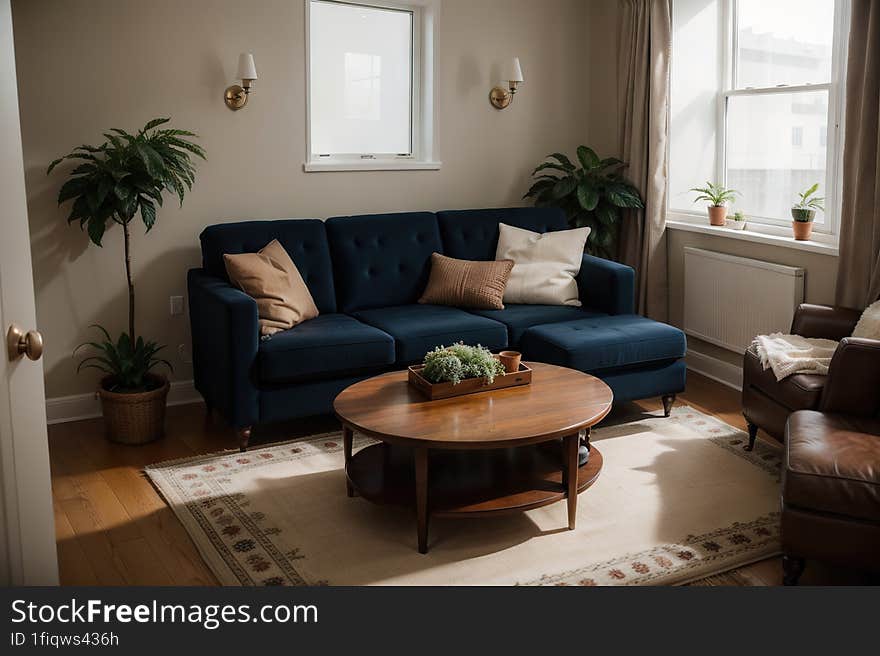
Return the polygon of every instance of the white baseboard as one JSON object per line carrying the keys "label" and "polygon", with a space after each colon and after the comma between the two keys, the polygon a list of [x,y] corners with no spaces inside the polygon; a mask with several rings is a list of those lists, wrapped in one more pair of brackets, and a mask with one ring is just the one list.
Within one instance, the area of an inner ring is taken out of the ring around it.
{"label": "white baseboard", "polygon": [[[58,397],[46,399],[47,424],[55,424],[100,417],[101,413],[101,405],[96,393]],[[202,401],[201,395],[196,391],[192,380],[171,381],[167,404],[171,406],[194,403]]]}
{"label": "white baseboard", "polygon": [[692,350],[688,350],[685,358],[688,369],[728,386],[738,391],[742,390],[742,368],[714,357]]}

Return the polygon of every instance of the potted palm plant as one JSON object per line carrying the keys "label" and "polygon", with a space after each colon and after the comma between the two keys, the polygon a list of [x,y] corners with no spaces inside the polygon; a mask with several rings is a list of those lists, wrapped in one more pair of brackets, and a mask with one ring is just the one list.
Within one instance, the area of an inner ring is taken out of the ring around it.
{"label": "potted palm plant", "polygon": [[803,241],[811,239],[813,223],[815,216],[817,210],[824,212],[824,198],[815,196],[819,188],[819,183],[815,183],[804,191],[798,194],[799,198],[798,202],[794,204],[791,210],[792,218],[792,224],[794,239]]}
{"label": "potted palm plant", "polygon": [[695,203],[701,201],[709,201],[708,213],[711,226],[725,226],[727,210],[726,203],[732,201],[739,192],[733,189],[727,188],[723,185],[710,182],[707,182],[705,187],[699,188],[693,188],[689,190],[700,193],[694,200]]}
{"label": "potted palm plant", "polygon": [[82,344],[76,350],[90,345],[96,352],[80,362],[77,370],[94,367],[104,373],[99,389],[107,436],[114,441],[131,444],[150,442],[164,434],[165,407],[169,384],[166,377],[154,372],[158,366],[172,366],[156,354],[164,347],[135,334],[135,298],[131,267],[130,223],[139,215],[148,233],[153,227],[166,190],[177,195],[181,206],[186,192],[192,188],[195,171],[192,155],[205,158],[204,150],[190,140],[195,134],[185,130],[160,128],[171,119],[159,118],[150,121],[134,135],[116,128],[104,134],[105,141],[99,146],[82,145],[51,163],[47,171],[48,175],[64,160],[79,161],[59,191],[58,204],[73,201],[67,224],[79,220],[80,228],[87,231],[90,241],[100,247],[106,229],[116,223],[123,229],[125,273],[128,291],[128,332],[123,332],[114,341],[106,329],[97,325],[103,336],[101,341]]}
{"label": "potted palm plant", "polygon": [[572,227],[591,227],[586,247],[587,252],[602,257],[612,259],[616,256],[622,210],[630,208],[634,209],[645,207],[637,189],[621,175],[619,171],[627,165],[617,158],[600,158],[590,147],[578,146],[577,151],[578,166],[562,153],[553,153],[532,172],[535,181],[523,198],[534,198],[536,206],[556,206],[563,209]]}

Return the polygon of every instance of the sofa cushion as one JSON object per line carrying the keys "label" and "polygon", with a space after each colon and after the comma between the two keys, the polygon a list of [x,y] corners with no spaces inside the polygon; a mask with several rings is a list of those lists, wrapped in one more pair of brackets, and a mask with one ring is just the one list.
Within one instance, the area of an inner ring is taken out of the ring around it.
{"label": "sofa cushion", "polygon": [[394,339],[386,333],[344,314],[322,314],[316,318],[276,334],[260,342],[259,351],[259,379],[267,383],[298,381],[319,375],[340,374],[374,368],[382,368],[394,363],[395,359]]}
{"label": "sofa cushion", "polygon": [[672,360],[684,357],[686,349],[686,340],[683,332],[677,328],[636,315],[613,315],[592,317],[532,327],[526,330],[521,340],[521,349],[527,359],[565,366],[587,372],[631,366],[651,362]]}
{"label": "sofa cushion", "polygon": [[428,278],[430,257],[433,252],[443,253],[436,218],[432,213],[402,213],[394,214],[336,217],[327,220],[326,225],[333,262],[336,288],[340,311],[348,313],[363,309],[411,304],[417,301],[425,287]]}
{"label": "sofa cushion", "polygon": [[512,260],[487,261],[459,260],[434,253],[431,258],[430,276],[424,292],[418,302],[422,304],[443,305],[462,308],[485,309],[503,309],[503,295],[513,264]]}
{"label": "sofa cushion", "polygon": [[832,513],[869,521],[880,521],[880,420],[822,413],[805,410],[793,413],[789,418],[786,430],[786,456],[784,468],[783,499],[785,505],[813,511]]}
{"label": "sofa cushion", "polygon": [[817,408],[827,379],[827,375],[815,374],[794,374],[778,382],[771,369],[764,370],[754,344],[751,344],[744,355],[743,374],[743,381],[745,386],[753,387],[790,410],[813,409]]}
{"label": "sofa cushion", "polygon": [[333,274],[324,223],[316,219],[289,219],[285,220],[237,222],[209,226],[200,235],[204,271],[209,274],[228,281],[223,254],[257,253],[274,239],[278,240],[293,261],[305,282],[320,313],[336,313],[336,304]]}
{"label": "sofa cushion", "polygon": [[468,310],[473,313],[502,323],[507,326],[509,346],[518,346],[523,334],[528,328],[538,325],[606,315],[571,306],[553,305],[529,305],[507,304],[503,310]]}
{"label": "sofa cushion", "polygon": [[356,318],[393,336],[396,342],[397,362],[401,364],[409,364],[422,361],[426,353],[438,346],[446,346],[459,342],[471,345],[479,344],[493,351],[507,347],[507,329],[503,324],[456,308],[432,305],[407,305],[403,306],[357,311]]}
{"label": "sofa cushion", "polygon": [[445,254],[459,259],[482,260],[491,260],[495,259],[499,233],[498,224],[502,222],[509,225],[541,233],[565,229],[569,227],[562,209],[551,207],[538,208],[530,207],[470,210],[450,210],[438,212],[437,217]]}

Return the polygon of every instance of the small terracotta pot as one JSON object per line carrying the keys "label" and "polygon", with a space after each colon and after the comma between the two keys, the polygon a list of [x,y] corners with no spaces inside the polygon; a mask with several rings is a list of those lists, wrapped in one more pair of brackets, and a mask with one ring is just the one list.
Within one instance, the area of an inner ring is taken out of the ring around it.
{"label": "small terracotta pot", "polygon": [[507,373],[513,373],[518,372],[521,361],[521,353],[514,351],[501,351],[498,356]]}
{"label": "small terracotta pot", "polygon": [[710,225],[724,227],[727,213],[727,206],[708,206],[708,212]]}
{"label": "small terracotta pot", "polygon": [[794,239],[800,241],[805,241],[810,240],[813,227],[813,221],[792,221],[792,224]]}

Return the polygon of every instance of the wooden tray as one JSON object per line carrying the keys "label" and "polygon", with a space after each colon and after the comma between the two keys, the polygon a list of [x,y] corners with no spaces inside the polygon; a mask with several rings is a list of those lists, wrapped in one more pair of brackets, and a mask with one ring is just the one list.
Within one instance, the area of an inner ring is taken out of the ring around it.
{"label": "wooden tray", "polygon": [[434,384],[422,377],[421,372],[425,365],[409,366],[408,371],[408,382],[431,400],[435,400],[512,387],[531,384],[532,376],[532,370],[522,362],[518,372],[496,376],[491,384],[487,383],[485,378],[471,378],[462,380],[457,384],[447,382]]}

